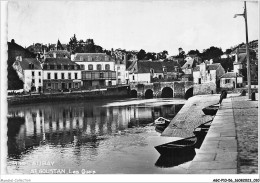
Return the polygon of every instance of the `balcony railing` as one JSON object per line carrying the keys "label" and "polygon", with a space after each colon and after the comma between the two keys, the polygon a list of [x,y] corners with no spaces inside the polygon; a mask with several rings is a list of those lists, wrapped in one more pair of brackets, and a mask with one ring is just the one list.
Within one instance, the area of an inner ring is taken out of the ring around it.
{"label": "balcony railing", "polygon": [[82,71],[82,80],[116,80],[116,72],[114,71]]}

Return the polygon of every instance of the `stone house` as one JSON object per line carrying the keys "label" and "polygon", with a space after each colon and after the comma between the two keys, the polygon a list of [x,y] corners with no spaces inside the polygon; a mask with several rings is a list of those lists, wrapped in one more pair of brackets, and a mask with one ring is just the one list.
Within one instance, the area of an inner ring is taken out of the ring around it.
{"label": "stone house", "polygon": [[232,89],[236,88],[243,87],[243,76],[241,74],[233,72],[229,72],[225,73],[225,74],[221,76],[220,81],[220,88],[225,89]]}
{"label": "stone house", "polygon": [[77,54],[71,56],[73,62],[77,64],[83,65],[82,75],[83,87],[84,89],[97,88],[105,87],[115,85],[117,84],[116,81],[115,60],[113,59],[108,55],[104,53],[75,53]]}
{"label": "stone house", "polygon": [[44,63],[43,64],[43,91],[46,92],[51,92],[75,90],[80,90],[81,88],[81,71],[83,70],[83,66],[71,61],[70,59],[66,58],[46,58]]}
{"label": "stone house", "polygon": [[138,60],[140,61],[136,61],[128,68],[129,82],[132,83],[150,83],[159,81],[176,80],[180,77],[180,71],[181,73],[180,66],[176,63],[178,62],[168,62],[156,61]]}
{"label": "stone house", "polygon": [[17,74],[19,77],[23,82],[23,90],[26,92],[31,92],[29,91],[36,92],[42,92],[43,80],[43,76],[41,63],[35,58],[22,58],[22,56],[18,56],[16,61],[14,62],[13,67],[16,70]]}
{"label": "stone house", "polygon": [[16,43],[14,39],[12,39],[11,42],[9,42],[7,43],[8,47],[8,55],[7,66],[8,64],[7,70],[8,88],[8,90],[16,90],[23,89],[23,82],[19,77],[17,74],[16,70],[14,70],[13,65],[16,60],[17,60],[17,56],[24,58],[35,58],[35,55],[26,49]]}
{"label": "stone house", "polygon": [[216,84],[217,88],[221,87],[220,86],[220,78],[225,72],[224,68],[222,67],[220,63],[212,63],[212,62],[209,64],[204,62],[194,68],[193,71],[193,80],[194,84],[201,84],[208,83],[212,82]]}

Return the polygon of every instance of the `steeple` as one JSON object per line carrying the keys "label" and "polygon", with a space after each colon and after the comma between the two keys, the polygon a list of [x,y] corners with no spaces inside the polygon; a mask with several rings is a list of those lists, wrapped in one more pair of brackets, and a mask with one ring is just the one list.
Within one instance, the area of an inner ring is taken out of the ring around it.
{"label": "steeple", "polygon": [[58,38],[57,45],[56,46],[57,50],[63,50],[63,48]]}

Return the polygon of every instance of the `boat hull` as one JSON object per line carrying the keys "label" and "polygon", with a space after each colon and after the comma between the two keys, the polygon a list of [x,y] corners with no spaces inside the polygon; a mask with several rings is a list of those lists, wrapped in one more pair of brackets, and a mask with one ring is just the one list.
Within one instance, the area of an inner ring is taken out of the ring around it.
{"label": "boat hull", "polygon": [[195,137],[190,137],[188,138],[179,140],[157,146],[155,146],[155,149],[162,155],[180,155],[194,153],[195,151],[195,145],[197,141],[197,138]]}
{"label": "boat hull", "polygon": [[213,115],[211,116],[216,115],[217,111],[218,111],[219,107],[215,106],[209,106],[202,109],[202,111],[203,111],[205,115]]}

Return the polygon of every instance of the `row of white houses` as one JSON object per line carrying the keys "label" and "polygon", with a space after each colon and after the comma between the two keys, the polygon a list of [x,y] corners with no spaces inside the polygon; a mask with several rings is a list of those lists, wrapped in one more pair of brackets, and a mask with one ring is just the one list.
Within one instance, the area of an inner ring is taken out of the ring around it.
{"label": "row of white houses", "polygon": [[195,84],[202,84],[211,82],[215,83],[218,88],[234,88],[243,86],[243,77],[239,72],[241,65],[236,61],[234,64],[234,72],[230,72],[226,73],[220,63],[205,62],[194,67],[194,59],[189,58],[181,68],[177,62],[171,61],[172,62],[152,61],[142,60],[134,61],[127,70],[126,67],[126,55],[120,60],[116,60],[110,56],[103,53],[77,53],[71,56],[71,59],[64,57],[55,58],[55,56],[51,58],[45,58],[41,61],[36,58],[23,58],[19,55],[14,63],[13,67],[24,84],[23,90],[27,92],[32,91],[41,92],[64,91],[68,91],[100,88],[109,86],[134,83],[150,83],[158,81],[172,81],[190,79],[190,77]]}

